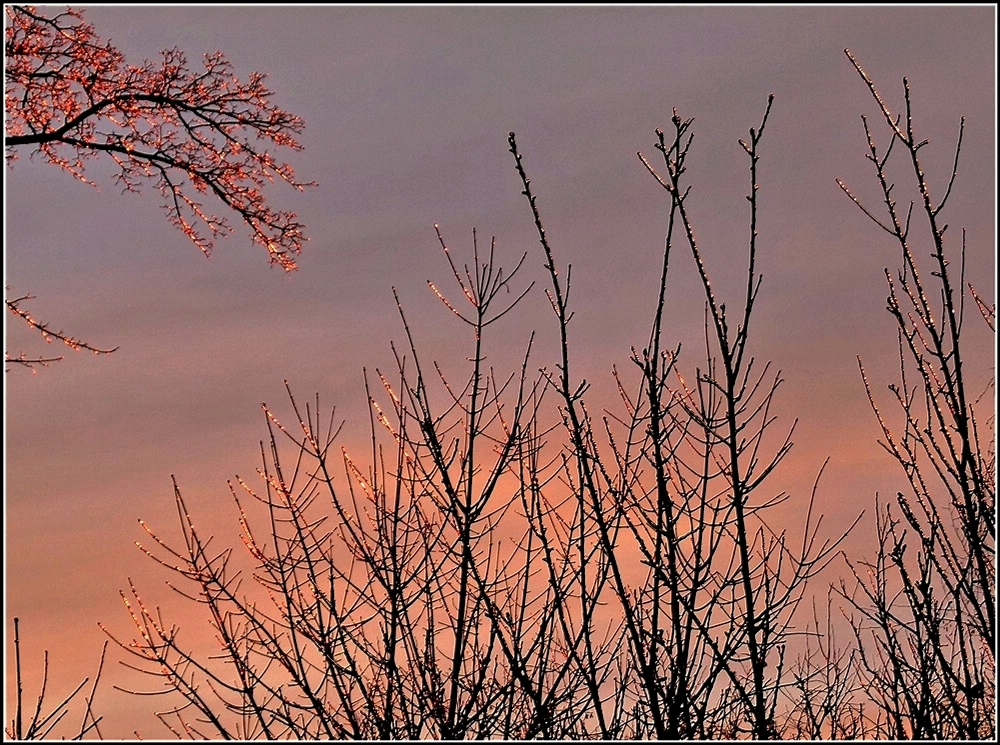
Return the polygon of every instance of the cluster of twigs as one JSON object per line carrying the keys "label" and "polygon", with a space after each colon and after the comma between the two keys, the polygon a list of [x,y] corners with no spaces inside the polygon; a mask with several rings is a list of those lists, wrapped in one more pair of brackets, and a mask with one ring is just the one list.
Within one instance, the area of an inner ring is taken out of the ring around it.
{"label": "cluster of twigs", "polygon": [[204,253],[210,252],[216,238],[232,231],[225,218],[210,213],[200,199],[209,192],[248,226],[253,241],[267,250],[271,262],[291,271],[306,238],[296,214],[272,208],[262,192],[263,187],[277,179],[301,190],[306,184],[298,181],[291,166],[277,159],[268,147],[302,148],[296,139],[304,127],[302,119],[274,105],[263,74],[253,73],[244,81],[235,76],[231,65],[220,52],[204,56],[202,69],[192,69],[180,49],[164,50],[161,61],[132,65],[112,43],[102,40],[80,11],[69,9],[52,17],[29,6],[5,5],[5,150],[10,164],[25,147],[87,184],[86,161],[98,157],[110,158],[117,166],[116,181],[124,191],[139,192],[147,184],[159,191],[168,220],[184,232]]}

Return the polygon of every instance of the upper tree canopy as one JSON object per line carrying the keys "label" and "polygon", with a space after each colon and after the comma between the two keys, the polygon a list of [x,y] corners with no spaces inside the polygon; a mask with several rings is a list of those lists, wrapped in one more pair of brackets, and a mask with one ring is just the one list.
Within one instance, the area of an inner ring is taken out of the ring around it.
{"label": "upper tree canopy", "polygon": [[162,59],[131,66],[113,45],[100,39],[80,11],[70,9],[50,18],[31,6],[7,6],[6,51],[5,145],[8,164],[16,160],[19,149],[27,147],[86,183],[85,160],[104,154],[113,160],[119,169],[115,177],[125,190],[139,192],[146,183],[159,189],[168,218],[204,252],[209,253],[216,237],[233,232],[226,219],[206,211],[201,196],[210,192],[241,217],[250,230],[253,240],[268,250],[271,262],[288,271],[296,268],[295,258],[306,239],[296,213],[271,209],[261,191],[265,183],[280,179],[300,190],[307,184],[297,181],[291,165],[276,159],[268,147],[303,148],[295,137],[303,130],[304,120],[275,105],[262,73],[252,73],[244,82],[234,75],[230,64],[220,52],[204,55],[202,69],[191,69],[183,52],[175,48],[162,52]]}

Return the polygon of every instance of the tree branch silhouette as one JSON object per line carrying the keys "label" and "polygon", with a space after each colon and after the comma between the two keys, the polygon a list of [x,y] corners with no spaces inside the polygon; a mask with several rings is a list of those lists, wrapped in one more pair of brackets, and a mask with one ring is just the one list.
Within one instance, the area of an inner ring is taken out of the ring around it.
{"label": "tree branch silhouette", "polygon": [[[226,217],[215,214],[203,201],[204,194],[215,198],[225,210],[236,214],[249,230],[251,241],[266,249],[271,264],[291,272],[307,238],[295,212],[273,208],[264,194],[264,186],[279,180],[300,191],[313,183],[298,180],[291,165],[277,158],[272,151],[281,148],[299,151],[303,119],[277,106],[261,72],[253,72],[244,80],[236,76],[229,61],[219,52],[204,55],[201,70],[189,65],[186,55],[176,48],[163,51],[159,60],[130,65],[118,48],[101,39],[81,11],[72,9],[49,17],[32,6],[8,5],[5,34],[5,149],[8,166],[13,166],[23,149],[61,169],[82,182],[96,186],[87,176],[86,161],[103,156],[118,167],[113,180],[126,192],[159,191],[166,218],[208,256],[218,238],[234,232]],[[8,308],[49,341],[59,339],[72,348],[109,353],[33,320],[17,306],[25,297],[7,302]],[[61,357],[31,357],[22,352],[18,356],[5,355],[7,364],[18,364],[33,369],[58,361]]]}

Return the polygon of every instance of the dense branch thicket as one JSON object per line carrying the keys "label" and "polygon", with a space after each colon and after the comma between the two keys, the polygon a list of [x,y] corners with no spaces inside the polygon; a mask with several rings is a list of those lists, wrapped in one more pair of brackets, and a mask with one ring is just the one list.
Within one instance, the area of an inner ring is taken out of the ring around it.
{"label": "dense branch thicket", "polygon": [[[896,738],[959,739],[991,739],[996,729],[996,601],[995,424],[990,403],[970,390],[970,377],[963,364],[962,332],[969,300],[975,300],[977,313],[995,332],[995,308],[988,307],[965,280],[966,235],[963,229],[959,247],[946,245],[943,213],[957,176],[965,122],[961,120],[951,176],[941,197],[935,201],[919,152],[929,143],[915,133],[908,80],[903,79],[904,111],[895,116],[850,51],[845,52],[870,91],[888,131],[889,143],[880,149],[867,118],[862,117],[871,162],[885,203],[882,217],[867,207],[840,181],[843,191],[901,248],[902,266],[894,273],[887,269],[888,309],[898,328],[900,381],[889,385],[897,420],[880,405],[862,365],[861,371],[872,408],[883,433],[881,444],[902,469],[909,489],[897,493],[894,503],[879,506],[877,533],[879,550],[875,559],[852,564],[856,586],[843,585],[843,593],[857,612],[850,621],[861,651],[861,677],[883,715],[888,736]],[[905,209],[897,202],[889,162],[894,147],[912,176],[916,197]],[[928,279],[916,252],[918,244],[929,245],[932,264]],[[918,220],[911,224],[915,206]]]}
{"label": "dense branch thicket", "polygon": [[[935,204],[924,176],[910,112],[894,117],[856,61],[890,130],[890,146],[880,151],[864,123],[888,217],[880,218],[843,188],[902,248],[903,268],[887,275],[904,379],[891,387],[903,421],[894,426],[864,377],[890,455],[901,465],[910,488],[889,507],[877,505],[877,554],[848,560],[849,577],[827,592],[810,582],[838,556],[842,535],[823,535],[816,493],[797,497],[774,490],[772,477],[792,446],[792,426],[780,428],[773,411],[782,375],[753,356],[754,310],[763,282],[757,266],[765,220],[758,207],[763,137],[774,99],[741,145],[749,168],[745,285],[736,299],[719,297],[688,207],[687,159],[692,145],[692,121],[674,112],[669,129],[655,133],[661,163],[638,155],[665,195],[666,238],[648,339],[614,375],[622,401],[615,411],[596,412],[587,405],[588,383],[573,372],[571,278],[550,238],[513,132],[508,142],[537,233],[558,340],[552,362],[526,337],[520,364],[501,372],[487,363],[492,331],[533,287],[521,277],[526,254],[508,272],[475,233],[466,263],[437,234],[454,291],[429,287],[467,334],[465,367],[455,372],[423,358],[397,297],[405,342],[394,349],[395,369],[366,373],[371,450],[364,458],[336,447],[336,416],[289,393],[291,415],[285,422],[266,406],[258,483],[237,478],[230,487],[242,531],[242,553],[199,534],[179,486],[173,485],[182,539],[172,543],[147,524],[140,548],[169,571],[176,591],[204,607],[219,646],[212,657],[192,648],[132,584],[122,596],[137,635],[114,639],[169,703],[158,716],[175,736],[247,739],[734,739],[989,738],[995,730],[995,456],[992,420],[984,421],[967,389],[959,339],[969,296],[992,329],[995,314],[948,264],[940,214],[952,188]],[[688,356],[670,342],[664,311],[668,275],[681,261],[696,272],[705,296],[704,354]],[[897,208],[885,166],[892,143],[909,159],[933,245],[930,282],[920,273],[909,217]],[[795,535],[774,529],[774,507],[798,499],[803,520]]]}

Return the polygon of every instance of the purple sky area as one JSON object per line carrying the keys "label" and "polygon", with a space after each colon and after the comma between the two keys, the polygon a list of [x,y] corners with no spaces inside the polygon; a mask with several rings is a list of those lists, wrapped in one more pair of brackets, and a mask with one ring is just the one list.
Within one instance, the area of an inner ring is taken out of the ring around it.
{"label": "purple sky area", "polygon": [[[655,128],[669,126],[672,107],[696,122],[689,174],[694,222],[719,292],[732,295],[741,287],[746,240],[746,157],[736,141],[760,121],[769,92],[776,98],[761,148],[760,270],[765,275],[751,351],[785,371],[777,414],[786,425],[798,418],[795,448],[774,482],[794,494],[789,510],[800,510],[823,459],[832,458],[818,496],[832,532],[904,484],[881,448],[855,362],[861,354],[881,392],[894,375],[895,330],[886,311],[883,266],[896,266],[899,251],[839,192],[836,176],[878,205],[859,114],[876,115],[871,97],[842,53],[848,46],[898,109],[903,75],[909,77],[932,185],[944,189],[961,114],[967,117],[964,157],[947,216],[955,236],[968,229],[968,279],[993,303],[995,258],[995,7],[587,8],[92,7],[85,17],[135,63],[176,45],[193,59],[220,49],[240,72],[265,71],[279,104],[305,118],[304,152],[291,158],[301,178],[320,184],[302,195],[277,186],[268,192],[277,204],[298,212],[310,238],[297,272],[285,277],[239,228],[208,260],[162,217],[157,195],[120,195],[96,163],[91,172],[104,188],[94,191],[25,153],[5,174],[5,281],[11,295],[34,294],[33,313],[97,346],[121,346],[108,358],[66,351],[67,360],[34,374],[19,368],[6,373],[5,618],[21,617],[31,702],[43,648],[51,650],[53,700],[94,670],[103,638],[97,623],[132,638],[118,595],[128,576],[194,634],[206,622],[170,599],[161,571],[131,544],[141,536],[137,517],[175,535],[170,474],[175,474],[199,523],[228,545],[239,545],[226,478],[254,475],[263,429],[261,401],[287,414],[283,379],[303,398],[318,393],[346,422],[342,443],[362,453],[367,421],[361,368],[392,370],[389,341],[404,338],[390,289],[396,287],[424,354],[460,368],[466,351],[453,346],[462,329],[426,288],[426,278],[448,287],[449,271],[435,240],[436,222],[460,260],[470,255],[473,226],[511,265],[527,250],[529,279],[543,280],[542,259],[505,137],[515,130],[558,261],[573,264],[576,372],[592,381],[591,409],[614,406],[611,366],[626,369],[630,345],[643,345],[654,304],[665,223],[664,195],[634,154],[654,155]],[[500,367],[520,353],[532,326],[539,330],[538,366],[556,362],[554,319],[539,288],[487,341]],[[680,253],[671,271],[666,338],[683,342],[696,360],[703,305],[690,256]],[[147,712],[154,703],[112,690],[120,672],[111,664],[97,702],[108,737],[167,734]],[[7,350],[62,354],[7,316]],[[993,341],[970,326],[968,362],[985,388]],[[867,521],[846,545],[857,556],[874,545]]]}

